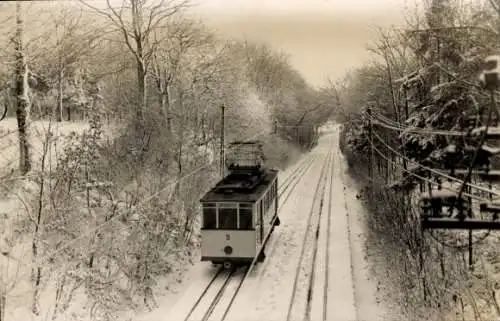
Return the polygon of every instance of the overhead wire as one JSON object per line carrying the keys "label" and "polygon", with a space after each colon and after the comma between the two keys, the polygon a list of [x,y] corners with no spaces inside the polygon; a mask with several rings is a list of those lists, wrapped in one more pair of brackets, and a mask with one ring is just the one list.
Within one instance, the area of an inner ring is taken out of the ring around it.
{"label": "overhead wire", "polygon": [[[434,174],[460,183],[461,185],[458,191],[458,199],[463,195],[470,197],[470,198],[487,202],[491,200],[481,198],[465,192],[466,187],[472,188],[489,193],[490,197],[493,194],[500,196],[499,194],[490,189],[483,188],[469,183],[475,163],[477,159],[479,152],[485,141],[492,116],[492,112],[496,105],[493,91],[491,91],[491,97],[492,103],[490,106],[486,123],[486,128],[476,148],[470,165],[468,168],[466,176],[463,180],[447,175],[437,170],[432,169],[417,162],[413,162],[403,155],[395,150],[389,145],[372,129],[373,134],[384,146],[404,160],[409,161],[426,170]],[[469,136],[471,132],[464,132],[448,130],[441,130],[413,128],[408,126],[404,127],[398,123],[386,117],[376,110],[372,110],[372,113],[364,113],[365,117],[369,120],[372,125],[375,124],[384,128],[406,133],[424,134],[450,136],[460,137]],[[395,164],[399,167],[401,166],[387,157],[374,146],[372,138],[370,140],[371,148],[379,154],[383,158]],[[413,176],[429,182],[432,184],[441,184],[433,182],[404,168],[403,170]],[[461,249],[467,246],[450,246],[440,241],[430,232],[432,238],[444,245],[457,249]],[[479,240],[482,241],[490,235],[491,230],[488,230],[486,234]],[[451,211],[455,205],[455,202],[453,202]],[[452,190],[454,193],[458,190]],[[463,219],[462,215],[460,218]]]}
{"label": "overhead wire", "polygon": [[[470,133],[461,131],[447,130],[438,130],[434,129],[413,127],[407,126],[403,126],[399,123],[383,115],[375,110],[376,111],[372,111],[372,115],[365,115],[369,120],[385,128],[408,133],[431,134],[449,136],[466,136]],[[378,118],[373,117],[377,116]]]}
{"label": "overhead wire", "polygon": [[[400,164],[389,158],[371,143],[371,147],[380,156],[386,160],[392,163],[396,166],[401,170],[423,181],[427,182],[436,186],[441,186],[441,188],[454,192],[457,192],[457,190],[449,187],[443,186],[437,182],[433,181],[428,178],[424,177],[402,167],[401,164]],[[479,201],[487,201],[487,199],[471,194],[466,193],[465,195]]]}
{"label": "overhead wire", "polygon": [[435,135],[448,136],[461,137],[466,136],[469,134],[466,132],[455,131],[449,130],[444,130],[426,129],[422,128],[402,127],[397,125],[393,125],[385,123],[373,117],[369,117],[369,120],[374,124],[376,124],[385,128],[394,130],[406,133],[424,134]]}
{"label": "overhead wire", "polygon": [[[495,95],[493,89],[491,92],[491,103],[488,109],[488,114],[486,122],[485,129],[479,142],[474,152],[474,154],[468,169],[467,175],[464,179],[457,197],[453,202],[449,212],[452,212],[455,206],[458,199],[464,194],[467,183],[471,178],[475,163],[476,163],[479,152],[485,142],[492,117],[493,111],[496,107]],[[465,216],[461,210],[458,217],[461,220],[465,219]],[[488,230],[486,234],[484,235],[482,240],[486,239],[490,234],[492,230]],[[459,247],[454,246],[455,249]]]}
{"label": "overhead wire", "polygon": [[380,118],[380,120],[381,120],[387,124],[391,124],[394,126],[398,127],[402,127],[399,122],[396,121],[391,119],[390,118],[385,116],[376,110],[372,110],[372,115],[374,115]]}
{"label": "overhead wire", "polygon": [[[472,194],[464,192],[463,188],[466,186],[485,192],[499,196],[499,195],[492,190],[484,188],[468,183],[467,180],[463,180],[447,175],[446,174],[418,163],[419,162],[412,162],[412,163],[441,177],[447,178],[449,180],[453,180],[461,184],[460,190],[458,190],[459,196],[463,195],[475,200],[485,202],[489,202],[489,199],[482,198]],[[460,251],[466,249],[470,245],[451,245],[437,238],[431,231],[429,234],[435,241],[446,247],[452,248]],[[411,160],[405,157],[400,153],[395,150],[389,145],[375,132],[373,132],[374,136],[388,149],[398,156],[411,162]],[[439,184],[412,172],[402,168],[403,171],[407,172],[411,175],[434,185],[441,185]],[[474,240],[472,244],[477,244],[482,242],[490,236],[492,230],[488,230],[481,238]],[[387,157],[370,142],[375,151],[383,158],[395,164],[401,168],[401,166]],[[442,186],[440,187],[457,193],[457,190]],[[485,143],[483,142],[479,144]]]}
{"label": "overhead wire", "polygon": [[[457,199],[461,199],[460,198],[466,187],[468,182],[471,178],[475,163],[476,163],[479,152],[483,146],[485,142],[492,117],[493,111],[496,107],[495,96],[493,90],[491,96],[492,101],[489,107],[487,121],[486,119],[486,124],[484,132],[476,148],[470,165],[466,176],[463,182],[458,195]],[[452,205],[450,210],[453,211],[455,204],[455,200]]]}
{"label": "overhead wire", "polygon": [[[413,164],[434,174],[447,179],[455,181],[459,183],[463,183],[463,181],[455,177],[446,174],[438,170],[428,167],[410,159],[406,157],[394,149],[389,145],[373,130],[373,134],[377,140],[381,142],[384,146],[398,156]],[[470,183],[467,183],[467,186],[484,192],[494,194],[500,198],[500,194],[490,189],[479,186],[474,185]]]}
{"label": "overhead wire", "polygon": [[[407,170],[399,164],[390,159],[383,153],[371,143],[371,148],[380,156],[388,161],[392,163],[401,170],[421,180],[429,183],[435,186],[439,186],[443,189],[448,190],[453,192],[457,192],[457,190],[449,187],[443,186],[440,184],[422,176]],[[451,245],[438,239],[432,232],[428,234],[437,242],[446,247],[455,249],[460,251],[468,247],[468,245]],[[464,192],[462,195],[469,197],[478,201],[488,201],[487,199],[479,197],[475,195]],[[491,230],[488,230],[487,233],[480,238],[475,240],[472,244],[477,244],[482,242],[490,236]]]}

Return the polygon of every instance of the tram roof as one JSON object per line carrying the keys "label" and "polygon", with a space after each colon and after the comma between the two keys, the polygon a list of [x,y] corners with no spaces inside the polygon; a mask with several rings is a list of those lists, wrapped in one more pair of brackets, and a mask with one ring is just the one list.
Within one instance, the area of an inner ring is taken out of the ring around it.
{"label": "tram roof", "polygon": [[[265,175],[263,176],[262,180],[258,183],[256,187],[249,191],[244,189],[240,190],[237,189],[229,193],[220,191],[220,187],[216,186],[209,190],[199,201],[203,203],[212,202],[255,202],[262,196],[269,185],[278,175],[278,170],[266,169]],[[231,179],[231,173],[223,179],[223,182]]]}

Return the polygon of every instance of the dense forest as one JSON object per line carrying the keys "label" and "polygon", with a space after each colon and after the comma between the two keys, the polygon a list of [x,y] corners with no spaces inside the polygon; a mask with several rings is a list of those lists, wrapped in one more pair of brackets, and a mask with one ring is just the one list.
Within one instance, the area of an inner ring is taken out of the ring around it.
{"label": "dense forest", "polygon": [[30,319],[28,313],[43,319],[71,318],[82,321],[83,315],[98,320],[120,319],[123,311],[155,307],[152,290],[167,275],[196,257],[199,217],[198,199],[219,177],[218,166],[221,143],[221,113],[224,106],[224,141],[261,139],[269,166],[284,168],[314,144],[314,131],[331,116],[335,100],[331,88],[312,88],[291,64],[287,55],[265,44],[221,38],[202,23],[186,15],[190,3],[183,1],[125,0],[121,3],[94,8],[95,2],[11,2],[1,4],[1,39],[6,45],[1,47],[0,98],[8,116],[0,122],[0,140],[2,145],[1,176],[2,238],[0,245],[3,272],[0,281],[0,321]]}
{"label": "dense forest", "polygon": [[[468,185],[442,171],[431,170],[442,166],[450,145],[465,149],[467,144],[461,133],[467,132],[471,125],[477,127],[486,123],[486,112],[492,105],[493,119],[498,115],[495,92],[491,95],[483,86],[479,76],[483,70],[485,57],[499,54],[500,16],[500,1],[468,2],[449,0],[428,0],[422,8],[422,14],[408,14],[405,27],[380,30],[378,39],[370,46],[374,59],[350,73],[336,84],[340,102],[336,117],[343,124],[340,147],[347,159],[351,174],[357,178],[367,206],[371,211],[368,219],[371,232],[370,243],[381,258],[376,267],[387,272],[387,278],[392,285],[391,297],[412,320],[497,320],[500,316],[500,235],[497,231],[421,231],[419,197],[427,194],[432,187],[458,191],[463,185],[471,197],[487,198],[497,190],[474,176]],[[466,168],[471,165],[471,159],[459,158],[454,165]],[[492,163],[498,168],[498,159]]]}

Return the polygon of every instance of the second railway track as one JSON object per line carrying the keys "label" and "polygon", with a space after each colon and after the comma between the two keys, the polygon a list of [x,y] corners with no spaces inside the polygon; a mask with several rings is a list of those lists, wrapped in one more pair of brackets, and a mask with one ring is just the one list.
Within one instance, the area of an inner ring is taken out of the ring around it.
{"label": "second railway track", "polygon": [[[320,173],[320,177],[314,193],[313,201],[308,215],[305,234],[302,241],[300,257],[296,268],[293,287],[286,317],[286,321],[296,320],[307,321],[311,321],[311,314],[316,272],[317,272],[317,261],[319,250],[321,220],[324,206],[330,206],[331,202],[331,193],[328,193],[329,202],[325,205],[326,190],[329,183],[331,188],[334,153],[332,148],[327,153]],[[326,311],[328,289],[324,289],[323,294],[323,318],[326,318]],[[326,241],[325,254],[329,253],[329,243]],[[325,275],[328,276],[328,266],[326,263],[325,270]],[[305,285],[302,289],[299,286],[299,282]]]}
{"label": "second railway track", "polygon": [[[286,182],[283,189],[278,196],[279,198],[279,213],[282,217],[281,208],[287,201],[295,188],[312,166],[317,157],[318,156],[312,156],[301,164],[300,164],[291,176],[293,176],[291,180]],[[276,242],[279,236],[280,235],[276,235],[270,239],[267,248],[267,255],[272,256],[276,248]],[[258,278],[260,278],[266,269],[268,264],[269,260],[265,260],[260,266]],[[289,187],[291,188],[285,196],[285,192]]]}

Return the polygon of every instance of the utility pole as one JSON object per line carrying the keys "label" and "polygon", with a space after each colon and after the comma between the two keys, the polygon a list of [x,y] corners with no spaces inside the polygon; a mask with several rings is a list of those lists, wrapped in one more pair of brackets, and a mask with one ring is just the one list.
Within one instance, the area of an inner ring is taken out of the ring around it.
{"label": "utility pole", "polygon": [[223,103],[221,106],[221,123],[220,144],[220,173],[221,177],[224,177],[225,173],[225,143],[224,139],[225,133],[225,107]]}
{"label": "utility pole", "polygon": [[[468,257],[469,271],[473,271],[474,267],[473,262],[473,234],[471,229],[469,229],[468,234]],[[471,218],[473,217],[472,208],[472,198],[468,196],[468,217]],[[466,192],[470,194],[472,190],[473,189],[470,186],[466,187]]]}
{"label": "utility pole", "polygon": [[373,176],[373,172],[374,152],[373,146],[372,123],[372,119],[371,121],[372,116],[371,107],[367,107],[368,120],[369,128],[369,139],[371,152],[369,158],[369,176],[372,184],[374,178]]}
{"label": "utility pole", "polygon": [[[409,110],[408,93],[408,89],[406,83],[404,86],[405,105],[405,122],[408,120],[409,116]],[[403,153],[403,156],[405,156],[405,158],[403,158],[403,165],[405,170],[409,169],[408,168],[406,158],[406,153]],[[402,139],[401,142],[403,144],[406,142]],[[403,150],[404,152],[404,147]],[[400,124],[401,126],[401,123]]]}

